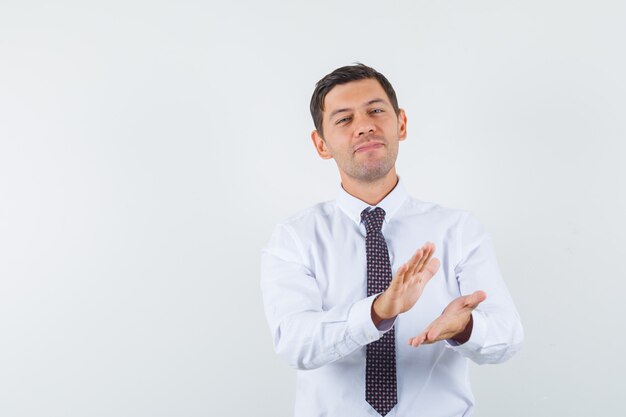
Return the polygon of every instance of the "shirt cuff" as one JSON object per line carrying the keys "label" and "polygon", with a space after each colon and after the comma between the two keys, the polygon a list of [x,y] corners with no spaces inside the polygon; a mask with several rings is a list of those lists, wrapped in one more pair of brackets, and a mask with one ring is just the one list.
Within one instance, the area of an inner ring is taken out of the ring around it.
{"label": "shirt cuff", "polygon": [[348,317],[348,331],[352,339],[360,345],[363,346],[377,340],[384,335],[387,331],[391,329],[395,323],[396,318],[384,320],[380,323],[378,327],[373,323],[371,315],[372,305],[375,299],[380,294],[376,294],[358,301],[352,305]]}
{"label": "shirt cuff", "polygon": [[461,344],[453,340],[449,339],[445,341],[447,345],[446,347],[452,348],[460,353],[467,351],[475,352],[481,349],[484,345],[486,339],[487,329],[487,321],[483,314],[477,310],[473,310],[472,315],[473,323],[472,332],[469,339],[465,343]]}

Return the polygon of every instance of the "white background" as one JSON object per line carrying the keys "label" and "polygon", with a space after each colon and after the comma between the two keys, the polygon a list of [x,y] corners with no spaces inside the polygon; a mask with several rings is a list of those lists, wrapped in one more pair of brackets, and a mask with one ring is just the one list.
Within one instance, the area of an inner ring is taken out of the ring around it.
{"label": "white background", "polygon": [[315,82],[334,68],[361,60],[389,77],[409,118],[409,139],[401,144],[398,170],[413,197],[472,211],[492,234],[503,274],[520,311],[527,336],[524,350],[505,365],[471,367],[478,416],[560,416],[623,415],[625,262],[626,96],[626,7],[623,1],[364,1],[135,1],[69,2],[0,0],[0,416],[291,416],[296,373],[275,357],[263,314],[259,286],[260,252],[276,223],[299,210],[336,195],[339,180],[334,162],[319,159],[311,144],[308,105]]}

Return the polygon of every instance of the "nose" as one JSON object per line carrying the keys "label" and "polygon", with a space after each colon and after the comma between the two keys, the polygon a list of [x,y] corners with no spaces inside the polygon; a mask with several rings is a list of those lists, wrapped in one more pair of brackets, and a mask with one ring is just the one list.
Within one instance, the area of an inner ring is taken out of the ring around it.
{"label": "nose", "polygon": [[356,128],[356,134],[360,137],[364,135],[370,134],[375,132],[376,128],[370,117],[364,116],[357,119]]}

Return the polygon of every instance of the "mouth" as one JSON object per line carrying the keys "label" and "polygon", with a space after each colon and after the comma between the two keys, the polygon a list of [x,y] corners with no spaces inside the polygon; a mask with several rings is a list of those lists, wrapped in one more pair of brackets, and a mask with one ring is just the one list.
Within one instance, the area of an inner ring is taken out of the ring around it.
{"label": "mouth", "polygon": [[366,142],[355,149],[354,153],[368,151],[378,149],[385,146],[383,143],[379,142]]}

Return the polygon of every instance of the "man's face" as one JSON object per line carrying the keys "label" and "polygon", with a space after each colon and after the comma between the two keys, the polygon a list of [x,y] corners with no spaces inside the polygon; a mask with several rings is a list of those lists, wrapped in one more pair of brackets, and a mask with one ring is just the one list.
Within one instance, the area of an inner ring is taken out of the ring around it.
{"label": "man's face", "polygon": [[406,117],[403,110],[396,114],[384,90],[376,79],[364,79],[336,86],[325,96],[322,127],[323,137],[316,130],[312,134],[312,139],[320,156],[325,159],[333,158],[336,162],[343,180],[347,176],[360,182],[372,182],[384,177],[395,165],[400,141],[406,139]]}

